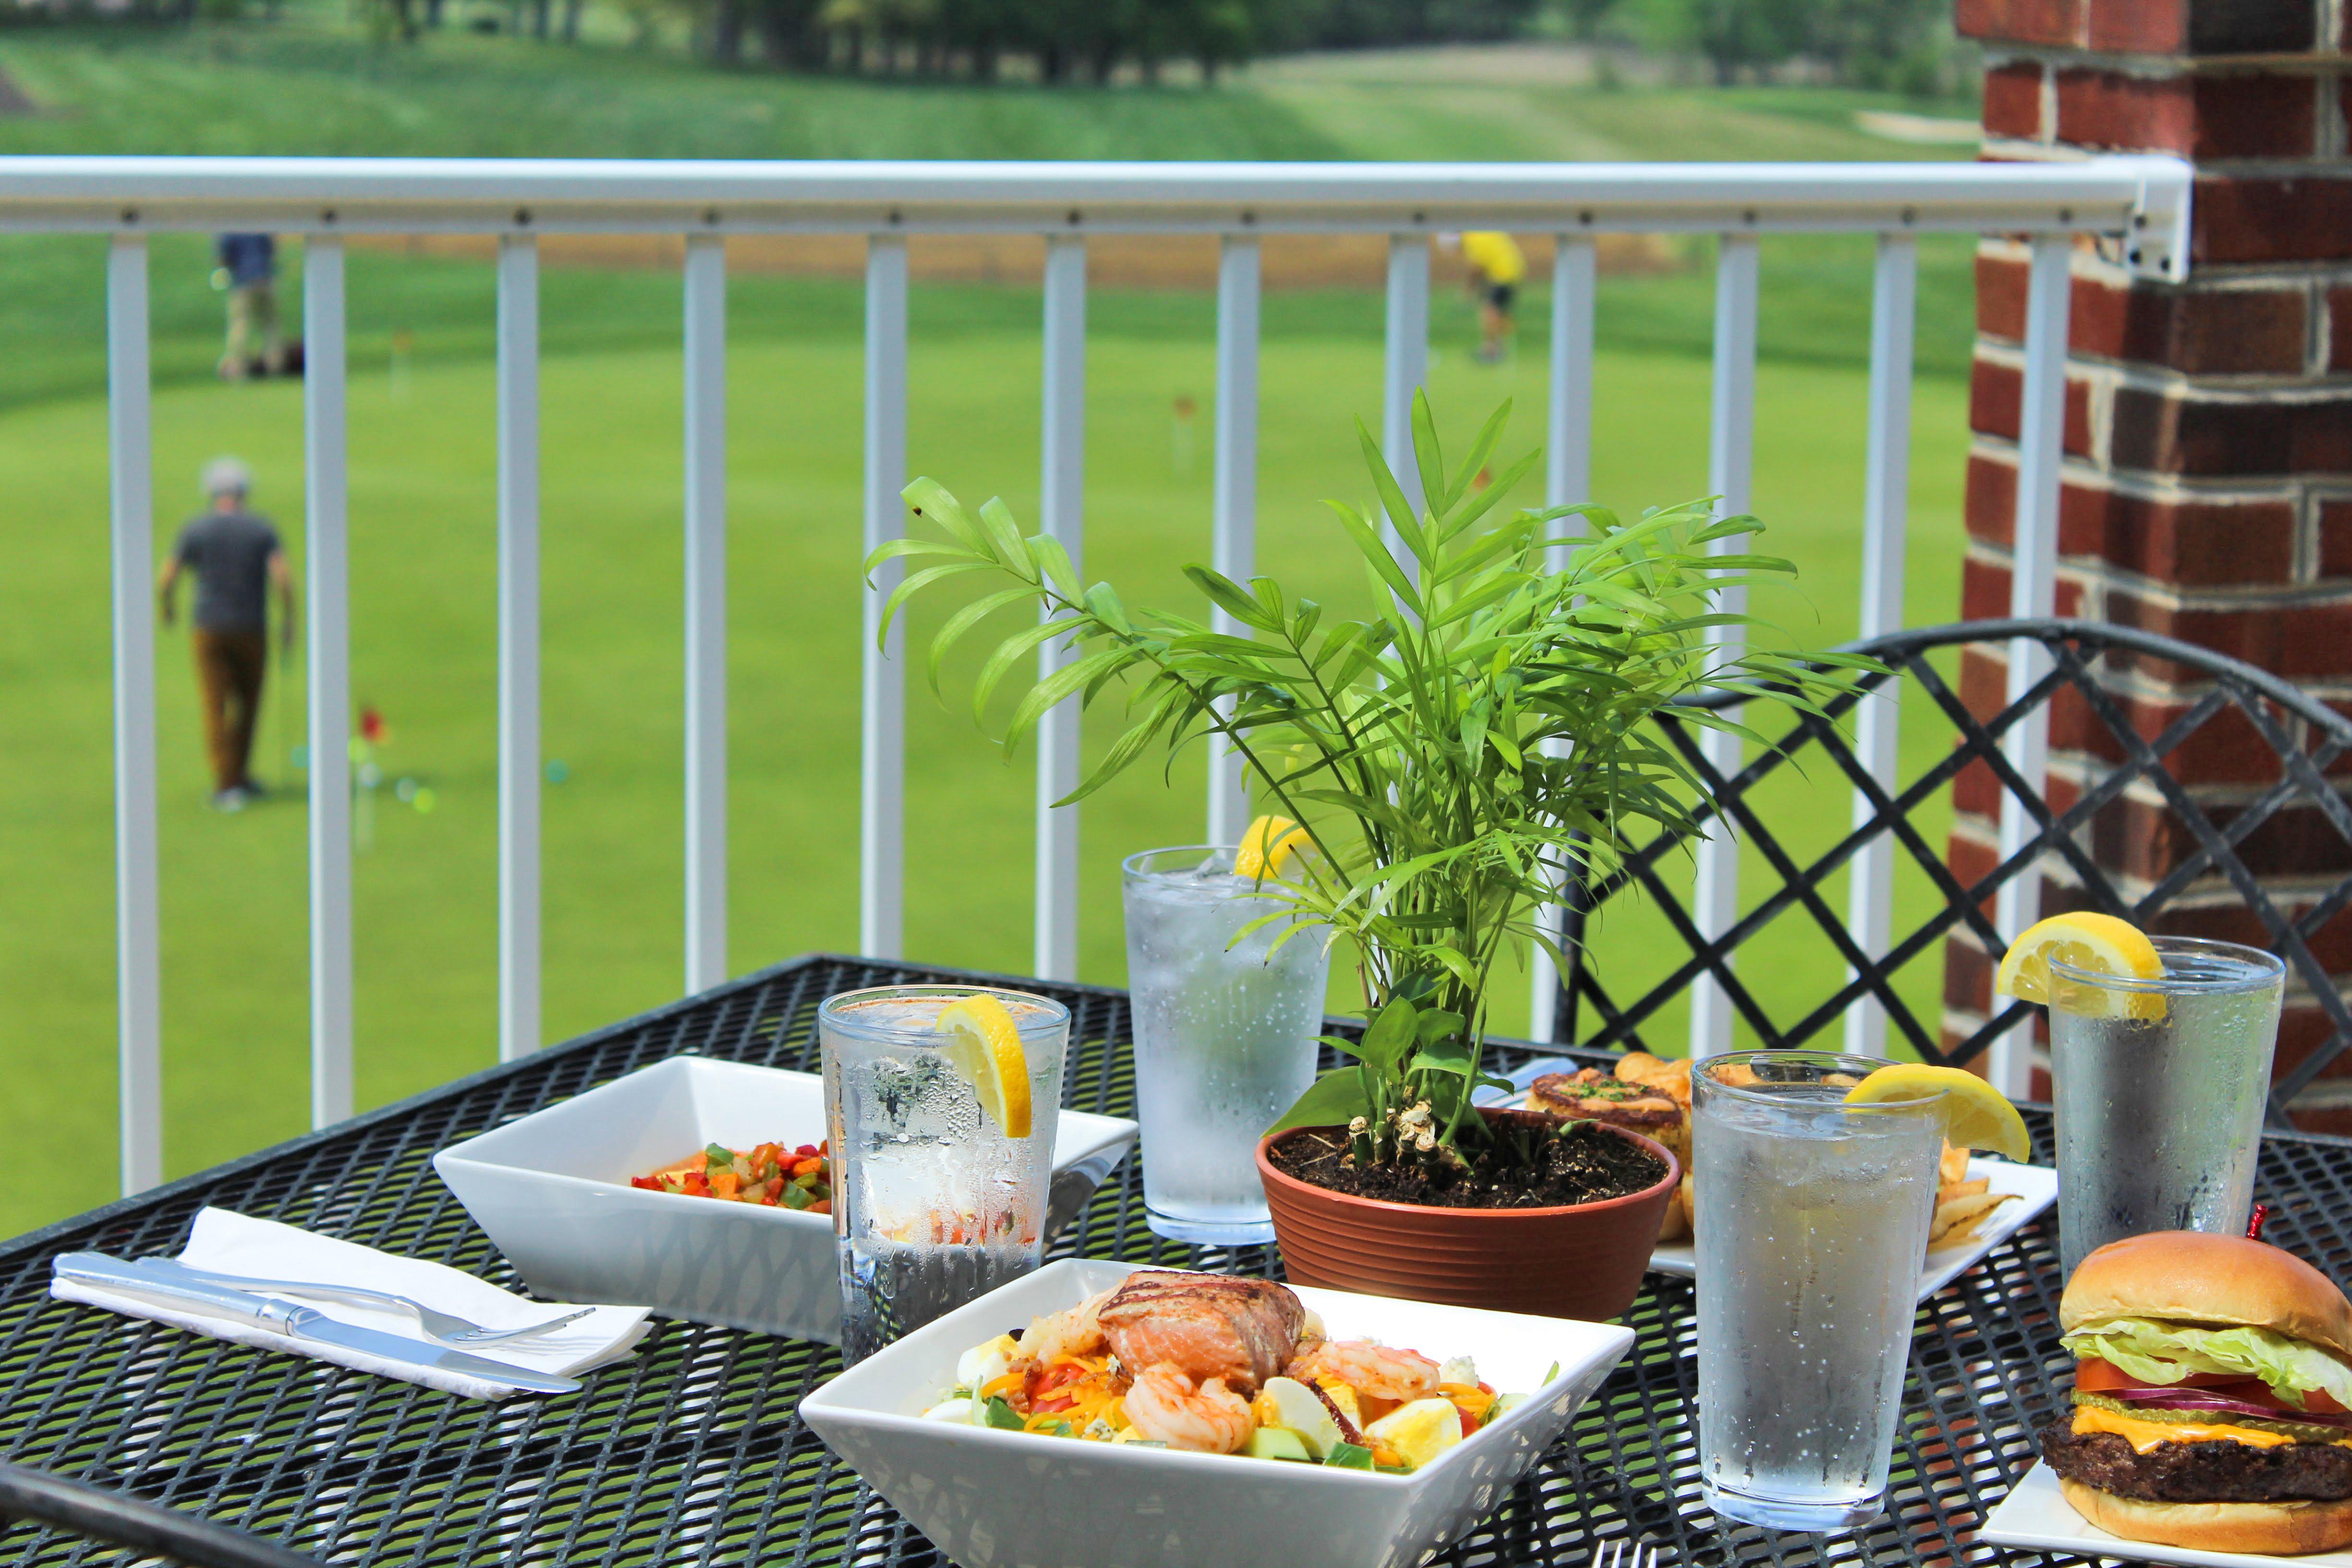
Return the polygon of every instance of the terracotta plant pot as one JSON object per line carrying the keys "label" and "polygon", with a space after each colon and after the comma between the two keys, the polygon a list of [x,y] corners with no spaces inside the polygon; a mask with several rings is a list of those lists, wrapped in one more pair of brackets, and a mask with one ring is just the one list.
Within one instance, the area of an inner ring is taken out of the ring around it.
{"label": "terracotta plant pot", "polygon": [[[1335,1129],[1297,1129],[1261,1140],[1256,1157],[1288,1278],[1293,1283],[1449,1304],[1596,1321],[1616,1318],[1633,1305],[1657,1237],[1666,1205],[1683,1174],[1672,1153],[1651,1140],[1604,1123],[1604,1131],[1640,1145],[1666,1164],[1664,1178],[1641,1193],[1582,1205],[1537,1208],[1487,1209],[1433,1207],[1348,1195],[1304,1182],[1276,1169],[1267,1152],[1277,1141]],[[1528,1114],[1488,1111],[1491,1120]]]}

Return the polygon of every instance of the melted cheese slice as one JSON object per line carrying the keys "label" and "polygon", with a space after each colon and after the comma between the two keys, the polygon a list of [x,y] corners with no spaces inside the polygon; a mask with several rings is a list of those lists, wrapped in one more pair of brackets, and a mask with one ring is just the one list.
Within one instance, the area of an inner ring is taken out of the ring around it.
{"label": "melted cheese slice", "polygon": [[[2103,1431],[2125,1437],[2138,1453],[2145,1454],[2165,1442],[2232,1441],[2258,1447],[2291,1446],[2297,1440],[2290,1436],[2227,1424],[2143,1420],[2094,1406],[2077,1406],[2073,1430],[2077,1435]],[[2334,1446],[2350,1446],[2341,1440]]]}

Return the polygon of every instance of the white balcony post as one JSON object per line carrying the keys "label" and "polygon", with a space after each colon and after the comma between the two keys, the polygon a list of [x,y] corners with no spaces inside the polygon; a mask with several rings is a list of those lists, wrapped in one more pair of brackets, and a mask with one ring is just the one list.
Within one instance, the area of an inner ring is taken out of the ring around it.
{"label": "white balcony post", "polygon": [[728,784],[727,767],[726,265],[723,238],[697,235],[687,239],[683,283],[684,373],[685,562],[684,570],[685,992],[690,995],[718,984],[729,976],[727,930]]}
{"label": "white balcony post", "polygon": [[[1041,529],[1065,545],[1075,571],[1082,573],[1082,499],[1084,444],[1087,258],[1082,237],[1056,235],[1048,240],[1044,285],[1044,358]],[[1034,966],[1038,977],[1072,980],[1076,975],[1079,831],[1078,807],[1052,804],[1075,789],[1080,779],[1080,706],[1075,694],[1047,713],[1037,726]],[[1039,649],[1039,679],[1045,679],[1073,657],[1072,651],[1050,642]]]}
{"label": "white balcony post", "polygon": [[[1546,501],[1548,507],[1590,500],[1593,352],[1597,271],[1595,245],[1589,237],[1563,234],[1557,238],[1553,280],[1553,313],[1549,367]],[[1552,1042],[1557,1034],[1559,973],[1550,952],[1537,946],[1530,958],[1530,1038]],[[1566,930],[1566,908],[1555,902],[1540,912],[1543,928],[1558,942]],[[1548,564],[1556,572],[1567,566],[1568,546],[1553,546]],[[1567,754],[1559,742],[1547,742],[1555,757]],[[1560,531],[1582,531],[1580,525],[1553,524]]]}
{"label": "white balcony post", "polygon": [[353,1112],[352,783],[348,576],[348,518],[344,254],[341,239],[314,237],[306,247],[304,268],[305,528],[311,994],[311,1121],[315,1129],[347,1120]]}
{"label": "white balcony post", "polygon": [[[1879,237],[1874,269],[1864,524],[1864,554],[1859,636],[1868,639],[1895,632],[1904,626],[1911,394],[1917,244],[1906,234]],[[1849,935],[1860,950],[1875,960],[1887,952],[1890,938],[1895,843],[1883,833],[1859,847],[1850,867]],[[1896,783],[1899,679],[1888,680],[1856,709],[1855,755],[1875,782],[1891,795]],[[1884,1056],[1886,1020],[1882,1002],[1866,993],[1849,1008],[1844,1020],[1845,1050],[1853,1055]],[[1852,823],[1858,830],[1876,814],[1868,795],[1856,791]]]}
{"label": "white balcony post", "polygon": [[1387,271],[1381,451],[1416,516],[1411,519],[1387,519],[1382,537],[1405,570],[1418,577],[1413,559],[1405,549],[1397,530],[1401,525],[1416,524],[1425,502],[1412,444],[1412,408],[1414,393],[1424,385],[1428,368],[1431,262],[1428,237],[1415,233],[1391,236]]}
{"label": "white balcony post", "polygon": [[160,954],[155,703],[154,572],[147,249],[143,237],[123,236],[111,242],[107,268],[117,900],[120,1175],[125,1195],[159,1184],[163,1177],[160,1032]]}
{"label": "white balcony post", "polygon": [[[903,577],[903,563],[893,561],[877,569],[865,598],[861,650],[862,684],[859,952],[870,957],[898,958],[903,951],[905,634],[903,619],[891,626],[886,646],[878,643],[882,607]],[[867,553],[903,533],[907,437],[908,267],[905,240],[896,235],[875,235],[868,241],[866,297],[863,543]]]}
{"label": "white balcony post", "polygon": [[507,236],[501,237],[498,267],[497,362],[498,628],[499,799],[499,1048],[502,1060],[517,1059],[541,1045],[541,811],[538,359],[538,258],[534,237]]}
{"label": "white balcony post", "polygon": [[[1720,241],[1717,287],[1710,444],[1710,488],[1719,498],[1718,515],[1738,515],[1750,510],[1759,254],[1753,236],[1725,235]],[[1697,845],[1692,916],[1700,937],[1712,940],[1738,921],[1738,843],[1727,821],[1718,817]],[[1735,1011],[1727,993],[1712,973],[1703,973],[1691,986],[1690,1054],[1696,1058],[1730,1049]],[[1742,748],[1737,737],[1710,730],[1701,736],[1702,753],[1717,772],[1728,777],[1742,766]],[[1737,657],[1744,647],[1744,636],[1738,626],[1713,627],[1708,635],[1720,658]],[[1717,609],[1734,614],[1746,610],[1747,590],[1734,585],[1719,592]],[[1709,553],[1731,553],[1746,548],[1745,534],[1716,541]]]}
{"label": "white balcony post", "polygon": [[[1215,384],[1213,567],[1223,575],[1244,584],[1255,571],[1256,482],[1260,291],[1260,248],[1255,236],[1228,236],[1223,240],[1220,258]],[[1207,842],[1215,845],[1237,844],[1251,817],[1241,757],[1220,734],[1207,737]],[[1220,607],[1213,610],[1213,628],[1226,635],[1246,637],[1248,630]]]}
{"label": "white balcony post", "polygon": [[[2065,234],[2045,234],[2032,239],[2021,414],[2011,614],[2019,618],[2045,618],[2053,613],[2063,433],[2072,239]],[[2046,797],[2048,711],[2045,704],[2016,724],[2003,736],[2003,753],[2029,789]],[[2031,1093],[2032,1024],[2029,1019],[1993,1042],[1986,1060],[1992,1084],[2015,1099]],[[2038,866],[2005,882],[1996,896],[1995,922],[2004,939],[2012,941],[2039,918],[2042,889]],[[2036,638],[2018,637],[2008,649],[2006,700],[2013,705],[2052,668],[2047,651]],[[2004,863],[2022,851],[2039,829],[2017,796],[2004,792],[1999,828],[1999,855]]]}

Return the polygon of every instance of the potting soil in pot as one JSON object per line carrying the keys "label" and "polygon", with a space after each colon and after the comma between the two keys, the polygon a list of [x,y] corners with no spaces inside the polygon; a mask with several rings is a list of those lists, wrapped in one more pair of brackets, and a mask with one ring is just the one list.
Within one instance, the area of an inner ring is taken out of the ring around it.
{"label": "potting soil in pot", "polygon": [[1343,1131],[1306,1131],[1272,1143],[1265,1156],[1282,1173],[1327,1190],[1366,1198],[1435,1207],[1480,1208],[1551,1207],[1584,1204],[1629,1195],[1655,1185],[1665,1175],[1665,1164],[1644,1149],[1592,1123],[1578,1123],[1558,1137],[1545,1137],[1535,1142],[1536,1163],[1523,1163],[1513,1138],[1474,1153],[1470,1170],[1386,1165],[1358,1169],[1343,1163],[1349,1144]]}

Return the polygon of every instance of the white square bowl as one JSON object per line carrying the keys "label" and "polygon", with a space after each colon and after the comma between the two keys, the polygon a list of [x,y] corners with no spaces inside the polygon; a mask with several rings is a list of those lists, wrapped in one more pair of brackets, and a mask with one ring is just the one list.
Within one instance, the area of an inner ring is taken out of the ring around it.
{"label": "white square bowl", "polygon": [[1335,1338],[1373,1338],[1436,1357],[1474,1354],[1481,1377],[1498,1390],[1528,1392],[1528,1401],[1410,1476],[1102,1443],[928,1421],[919,1414],[944,1395],[962,1350],[1118,1283],[1138,1265],[1068,1258],[998,1289],[917,1331],[812,1392],[798,1405],[804,1423],[961,1568],[1199,1568],[1211,1564],[1280,1564],[1282,1568],[1412,1568],[1493,1510],[1634,1342],[1623,1327],[1296,1288]]}
{"label": "white square bowl", "polygon": [[[632,1188],[628,1182],[713,1143],[744,1149],[763,1142],[814,1143],[824,1139],[824,1097],[821,1076],[678,1055],[436,1152],[435,1170],[535,1292],[548,1300],[644,1305],[666,1315],[838,1344],[841,1310],[834,1221],[823,1215]],[[1057,1113],[1047,1235],[1067,1220],[1124,1157],[1138,1134],[1135,1121],[1063,1110]]]}

